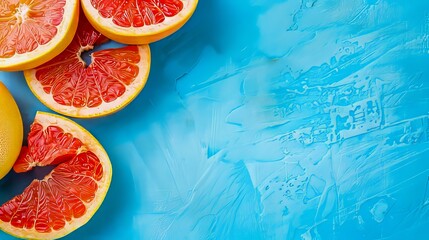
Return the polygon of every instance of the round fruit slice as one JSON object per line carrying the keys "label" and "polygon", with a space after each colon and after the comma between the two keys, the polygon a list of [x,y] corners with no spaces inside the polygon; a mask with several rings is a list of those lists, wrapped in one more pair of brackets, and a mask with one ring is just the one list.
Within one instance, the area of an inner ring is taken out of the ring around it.
{"label": "round fruit slice", "polygon": [[19,154],[22,145],[23,135],[23,125],[21,115],[18,107],[13,97],[8,90],[4,84],[0,81],[0,118],[1,122],[0,127],[0,180],[10,171],[16,160]]}
{"label": "round fruit slice", "polygon": [[66,50],[52,60],[34,69],[24,71],[24,75],[30,88],[37,98],[52,110],[65,115],[80,118],[88,118],[108,115],[121,109],[131,102],[142,90],[147,80],[150,68],[150,50],[148,45],[136,46],[128,46],[120,48],[102,50],[91,53],[92,61],[88,66],[81,57],[82,53],[92,49],[96,46],[109,40],[95,30],[81,13],[78,29],[73,40]]}
{"label": "round fruit slice", "polygon": [[0,3],[0,70],[11,71],[21,70],[33,68],[50,60],[63,51],[72,40],[78,24],[79,6],[79,0],[2,0]]}
{"label": "round fruit slice", "polygon": [[113,40],[127,44],[145,44],[157,41],[172,34],[185,24],[192,15],[196,8],[198,0],[136,0],[132,1],[126,0],[81,0],[82,7],[86,16],[94,27],[103,34]]}
{"label": "round fruit slice", "polygon": [[0,229],[10,234],[21,238],[40,239],[55,239],[66,235],[85,224],[95,213],[102,203],[110,186],[112,171],[111,164],[107,154],[98,141],[86,130],[71,120],[53,114],[38,112],[32,125],[28,137],[28,147],[23,147],[20,155],[13,168],[17,172],[26,172],[37,166],[46,166],[51,165],[55,166],[53,170],[41,180],[36,179],[19,195],[0,206]]}

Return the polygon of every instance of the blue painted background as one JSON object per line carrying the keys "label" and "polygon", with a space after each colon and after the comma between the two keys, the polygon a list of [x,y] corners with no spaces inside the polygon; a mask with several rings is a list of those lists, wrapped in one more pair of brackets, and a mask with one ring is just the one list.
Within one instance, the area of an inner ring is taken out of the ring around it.
{"label": "blue painted background", "polygon": [[[114,172],[111,188],[103,205],[90,222],[64,239],[72,239],[391,239],[428,239],[429,211],[429,0],[201,0],[196,13],[184,28],[172,36],[152,45],[153,65],[147,86],[135,101],[119,113],[100,119],[76,120],[97,137],[110,155]],[[0,73],[0,77],[15,96],[23,115],[26,131],[37,110],[49,111],[30,92],[21,73]],[[0,182],[0,198],[1,204],[21,191],[25,186],[15,173]],[[0,239],[13,239],[0,232]]]}

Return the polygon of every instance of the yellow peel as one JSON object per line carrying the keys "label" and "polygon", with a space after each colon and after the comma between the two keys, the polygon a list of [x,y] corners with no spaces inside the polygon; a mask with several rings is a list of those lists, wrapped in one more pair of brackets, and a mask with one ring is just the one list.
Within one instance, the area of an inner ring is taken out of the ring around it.
{"label": "yellow peel", "polygon": [[0,179],[2,179],[11,169],[16,160],[17,159],[21,149],[23,138],[23,125],[22,120],[19,109],[13,97],[5,86],[1,81],[0,84],[0,117],[1,121],[0,128]]}

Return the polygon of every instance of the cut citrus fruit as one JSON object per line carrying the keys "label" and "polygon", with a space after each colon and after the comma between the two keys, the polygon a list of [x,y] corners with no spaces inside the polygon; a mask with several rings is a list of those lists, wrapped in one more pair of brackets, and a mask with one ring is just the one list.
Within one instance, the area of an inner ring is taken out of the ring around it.
{"label": "cut citrus fruit", "polygon": [[0,179],[2,179],[11,169],[13,165],[18,157],[22,145],[23,135],[23,125],[22,120],[19,109],[13,97],[5,86],[1,81],[0,84],[0,122],[1,120],[0,129]]}
{"label": "cut citrus fruit", "polygon": [[103,34],[113,40],[127,44],[145,44],[157,41],[172,34],[184,25],[192,15],[198,5],[198,0],[137,0],[133,1],[127,0],[81,0],[81,4],[85,14],[94,27]]}
{"label": "cut citrus fruit", "polygon": [[13,71],[33,68],[50,60],[63,51],[72,40],[78,24],[79,6],[79,0],[2,0],[0,4],[0,70]]}
{"label": "cut citrus fruit", "polygon": [[112,171],[111,164],[107,154],[98,141],[82,127],[67,118],[47,113],[38,112],[32,125],[28,137],[28,147],[23,147],[20,155],[13,168],[17,172],[26,172],[37,166],[43,166],[54,165],[54,169],[41,180],[35,179],[22,193],[0,206],[0,229],[10,234],[21,238],[40,239],[55,239],[66,235],[85,224],[95,213],[102,203],[110,186]]}
{"label": "cut citrus fruit", "polygon": [[69,116],[81,118],[88,118],[108,115],[121,109],[131,102],[142,90],[147,80],[150,68],[150,50],[148,45],[136,46],[127,46],[119,48],[96,51],[91,54],[92,63],[87,65],[81,57],[82,52],[90,50],[96,46],[109,40],[95,30],[81,13],[78,29],[75,37],[66,50],[52,60],[34,69],[24,71],[24,75],[30,88],[37,98],[47,106],[57,112]]}

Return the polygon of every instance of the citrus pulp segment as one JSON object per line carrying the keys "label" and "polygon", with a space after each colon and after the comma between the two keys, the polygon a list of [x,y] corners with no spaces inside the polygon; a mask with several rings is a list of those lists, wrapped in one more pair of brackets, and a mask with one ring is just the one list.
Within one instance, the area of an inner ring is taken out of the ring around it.
{"label": "citrus pulp segment", "polygon": [[141,91],[146,83],[150,69],[150,50],[148,45],[132,46],[95,51],[91,54],[92,62],[88,66],[82,58],[81,54],[109,40],[95,30],[87,21],[82,14],[75,37],[65,51],[50,61],[34,69],[24,71],[24,75],[31,90],[39,100],[54,111],[71,117],[86,118],[99,117],[113,113],[121,109],[131,102]]}
{"label": "citrus pulp segment", "polygon": [[10,234],[21,238],[40,239],[55,239],[66,235],[88,222],[100,206],[104,199],[110,185],[112,170],[108,155],[98,141],[82,127],[67,118],[47,113],[38,112],[31,127],[28,139],[28,147],[24,147],[13,169],[18,172],[28,171],[38,166],[55,165],[54,169],[41,180],[35,179],[23,192],[2,205],[0,209],[0,229]]}
{"label": "citrus pulp segment", "polygon": [[0,150],[0,179],[2,179],[11,169],[13,165],[18,157],[22,145],[23,135],[23,125],[21,115],[18,107],[13,97],[4,84],[0,82]]}
{"label": "citrus pulp segment", "polygon": [[0,3],[0,70],[9,71],[15,71],[33,68],[42,64],[50,60],[63,51],[72,40],[78,24],[79,14],[79,0],[2,0]]}
{"label": "citrus pulp segment", "polygon": [[86,16],[93,26],[104,35],[115,41],[127,44],[147,44],[157,41],[170,35],[182,27],[191,17],[197,6],[199,0],[137,0],[133,1],[125,0],[81,0],[82,7]]}

